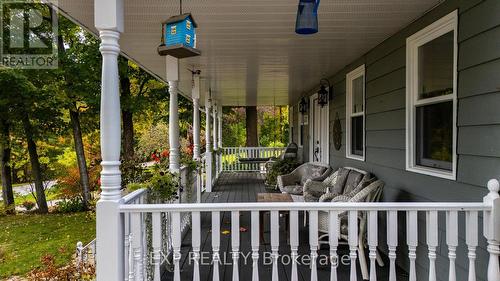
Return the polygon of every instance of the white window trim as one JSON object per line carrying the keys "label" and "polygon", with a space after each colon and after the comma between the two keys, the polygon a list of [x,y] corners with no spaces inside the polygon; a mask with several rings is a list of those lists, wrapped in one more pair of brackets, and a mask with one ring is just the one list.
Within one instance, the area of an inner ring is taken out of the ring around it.
{"label": "white window trim", "polygon": [[[366,79],[365,70],[365,65],[362,65],[350,72],[346,76],[346,158],[362,161],[365,161],[366,157],[366,134],[365,130],[366,126],[366,119],[365,115],[366,107],[365,95],[366,91],[365,83]],[[351,153],[352,136],[351,129],[351,117],[357,117],[362,115],[363,119],[363,156],[356,155]],[[360,77],[363,76],[363,112],[352,113],[352,81]]]}
{"label": "white window trim", "polygon": [[[406,100],[407,104],[406,113],[406,170],[412,172],[453,180],[456,180],[457,164],[457,151],[456,147],[457,131],[457,65],[458,47],[457,43],[458,25],[458,13],[457,10],[447,15],[407,38],[406,63]],[[420,105],[436,103],[445,101],[453,101],[453,136],[452,144],[453,148],[452,159],[452,171],[448,171],[434,168],[420,166],[416,164],[415,154],[416,106]],[[435,97],[423,100],[418,100],[418,48],[426,43],[431,41],[451,31],[454,31],[454,51],[453,74],[453,93],[449,95]]]}

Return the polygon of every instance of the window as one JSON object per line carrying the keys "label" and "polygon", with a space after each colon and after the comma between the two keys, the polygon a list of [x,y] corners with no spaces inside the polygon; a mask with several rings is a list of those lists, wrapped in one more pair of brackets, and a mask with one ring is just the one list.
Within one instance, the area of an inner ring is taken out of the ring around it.
{"label": "window", "polygon": [[346,138],[346,157],[363,161],[365,160],[365,80],[365,66],[363,65],[347,74],[346,79]]}
{"label": "window", "polygon": [[407,40],[407,123],[407,170],[448,179],[456,180],[456,112],[457,34],[457,12],[455,11],[411,36]]}

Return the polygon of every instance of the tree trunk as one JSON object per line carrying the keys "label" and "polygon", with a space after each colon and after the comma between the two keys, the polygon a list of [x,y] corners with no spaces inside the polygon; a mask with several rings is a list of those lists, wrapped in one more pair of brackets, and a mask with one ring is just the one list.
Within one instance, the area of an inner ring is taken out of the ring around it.
{"label": "tree trunk", "polygon": [[128,108],[130,105],[131,92],[130,89],[131,84],[130,79],[128,73],[128,60],[124,59],[119,62],[123,65],[120,66],[121,71],[120,74],[121,98],[122,102],[126,106],[122,106],[122,116],[123,138],[123,153],[125,161],[133,159],[134,155],[134,139],[133,116],[133,112]]}
{"label": "tree trunk", "polygon": [[27,114],[22,118],[22,121],[26,137],[30,159],[30,161],[33,178],[35,185],[36,198],[39,212],[42,213],[48,213],[48,208],[43,185],[41,166],[40,165],[36,144],[33,138],[32,126],[30,122],[29,118]]}
{"label": "tree trunk", "polygon": [[133,159],[134,155],[134,138],[133,117],[133,113],[127,110],[122,110],[122,124],[123,128],[124,158],[125,160],[129,160]]}
{"label": "tree trunk", "polygon": [[12,170],[10,165],[11,151],[10,145],[9,126],[8,122],[5,120],[1,120],[0,131],[1,137],[0,144],[0,162],[1,170],[2,190],[2,194],[5,208],[8,213],[13,213],[15,209],[15,204],[12,183]]}
{"label": "tree trunk", "polygon": [[79,117],[79,112],[76,110],[69,110],[73,134],[75,149],[79,171],[80,176],[80,180],[82,188],[82,195],[83,201],[85,208],[88,208],[88,204],[90,200],[90,189],[89,178],[85,155],[81,129]]}
{"label": "tree trunk", "polygon": [[246,108],[245,106],[246,114],[246,146],[249,147],[257,147],[258,145],[258,141],[257,122],[258,124],[257,115],[257,107],[255,106],[247,106]]}

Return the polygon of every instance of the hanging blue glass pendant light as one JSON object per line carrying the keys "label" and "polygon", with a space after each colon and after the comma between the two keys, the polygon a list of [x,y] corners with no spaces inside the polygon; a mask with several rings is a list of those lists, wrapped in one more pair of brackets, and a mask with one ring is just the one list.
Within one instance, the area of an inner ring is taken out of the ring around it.
{"label": "hanging blue glass pendant light", "polygon": [[317,13],[320,1],[321,0],[299,0],[296,22],[296,26],[295,31],[298,34],[313,34],[318,32],[318,22]]}

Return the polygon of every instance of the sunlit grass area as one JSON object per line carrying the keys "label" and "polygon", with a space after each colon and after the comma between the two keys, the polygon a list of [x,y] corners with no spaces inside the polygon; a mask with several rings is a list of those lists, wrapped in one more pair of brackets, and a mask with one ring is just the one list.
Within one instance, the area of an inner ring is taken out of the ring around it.
{"label": "sunlit grass area", "polygon": [[95,238],[95,216],[93,212],[80,212],[82,213],[41,215],[35,214],[20,214],[0,217],[0,279],[16,275],[22,276],[33,269],[41,266],[40,258],[46,255],[54,255],[57,265],[62,265],[68,263],[75,251],[76,243],[80,240],[85,244]]}

